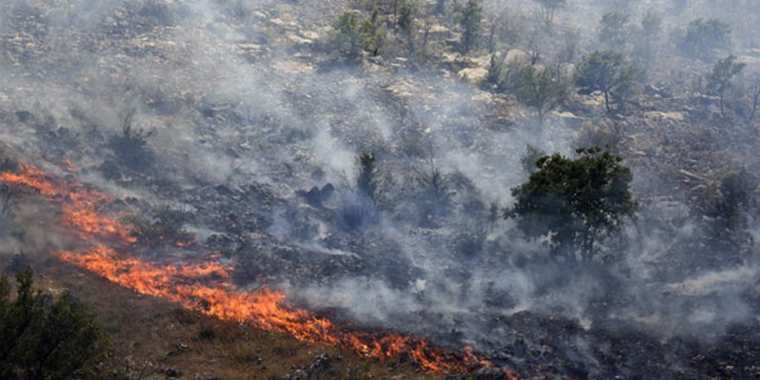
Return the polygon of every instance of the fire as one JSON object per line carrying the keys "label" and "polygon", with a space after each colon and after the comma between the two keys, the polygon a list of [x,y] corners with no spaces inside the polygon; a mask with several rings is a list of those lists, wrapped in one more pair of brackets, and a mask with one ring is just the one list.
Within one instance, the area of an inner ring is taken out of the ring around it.
{"label": "fire", "polygon": [[47,180],[43,172],[34,166],[29,166],[23,165],[19,173],[5,172],[0,172],[0,181],[10,185],[24,186],[35,190],[45,197],[51,198],[57,195],[58,193],[54,184]]}
{"label": "fire", "polygon": [[[287,307],[285,293],[276,290],[264,289],[249,291],[237,288],[231,281],[232,268],[218,263],[213,255],[209,256],[212,261],[198,264],[162,265],[151,263],[132,257],[122,257],[113,249],[103,244],[81,253],[65,251],[56,254],[63,261],[97,274],[109,281],[144,295],[162,298],[219,319],[249,324],[263,330],[286,333],[302,341],[346,347],[363,356],[384,360],[407,356],[424,369],[433,372],[464,373],[476,368],[493,366],[489,361],[478,358],[471,348],[466,347],[463,355],[454,355],[444,350],[432,347],[425,340],[391,333],[369,333],[341,328],[328,319],[315,315],[308,311]],[[100,213],[100,209],[112,201],[109,196],[81,185],[53,181],[40,170],[32,166],[23,166],[19,173],[0,172],[0,182],[33,189],[43,196],[62,204],[62,217],[64,224],[71,226],[85,239],[105,238],[129,245],[137,243],[132,227]],[[510,372],[504,372],[507,380],[518,379]],[[176,243],[181,247],[193,244],[194,240]]]}
{"label": "fire", "polygon": [[59,259],[102,276],[109,281],[142,294],[166,299],[215,318],[249,324],[268,331],[283,332],[303,341],[347,347],[364,356],[385,360],[406,354],[426,370],[436,372],[465,372],[474,365],[483,366],[470,350],[462,358],[432,347],[424,340],[393,334],[370,334],[342,329],[329,320],[306,311],[287,307],[284,292],[268,289],[248,291],[238,289],[229,281],[231,268],[215,263],[207,263],[181,266],[152,264],[135,258],[122,258],[111,247],[99,246],[83,253],[69,252],[58,252]]}
{"label": "fire", "polygon": [[136,238],[132,234],[131,228],[115,219],[100,214],[97,210],[104,205],[111,202],[111,198],[104,194],[77,184],[58,184],[49,179],[41,170],[33,166],[23,165],[19,173],[5,172],[0,172],[0,181],[10,185],[22,186],[33,189],[43,196],[49,199],[58,199],[64,203],[62,210],[62,218],[65,224],[71,226],[82,235],[87,238],[92,237],[99,237],[114,238],[126,244],[132,244],[136,242]]}

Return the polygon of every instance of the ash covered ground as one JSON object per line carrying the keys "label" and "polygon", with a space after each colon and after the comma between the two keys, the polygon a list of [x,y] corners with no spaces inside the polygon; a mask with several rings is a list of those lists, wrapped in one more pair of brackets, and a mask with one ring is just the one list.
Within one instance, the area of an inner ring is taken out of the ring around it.
{"label": "ash covered ground", "polygon": [[[485,1],[479,48],[462,53],[464,2],[420,2],[407,33],[398,29],[395,2],[378,2],[377,12],[389,24],[384,49],[347,57],[334,23],[345,11],[372,18],[372,6],[340,1],[107,0],[9,0],[0,5],[0,133],[5,170],[30,162],[53,174],[92,185],[116,197],[109,212],[132,215],[127,221],[141,232],[132,254],[158,262],[182,262],[210,252],[220,252],[220,261],[235,264],[234,282],[244,288],[270,287],[284,290],[292,303],[360,329],[396,331],[430,339],[435,344],[456,349],[469,344],[496,364],[528,378],[565,379],[656,378],[760,378],[760,294],[756,244],[758,143],[754,73],[760,68],[760,49],[753,31],[760,9],[749,2],[737,2],[736,9],[720,9],[708,1],[655,2],[569,1],[552,18],[534,1]],[[621,156],[633,173],[632,191],[640,209],[613,240],[600,244],[593,260],[557,259],[544,241],[528,238],[504,212],[515,203],[509,190],[529,180],[532,150],[573,156],[576,148],[600,145]],[[575,89],[542,120],[512,92],[488,81],[495,63],[552,66],[571,74],[583,57],[607,43],[598,21],[615,8],[629,18],[621,36],[626,54],[643,69],[623,108],[609,113],[599,92],[584,94]],[[701,50],[688,57],[675,52],[689,22],[717,16],[732,28],[730,44],[713,57]],[[5,255],[27,248],[35,220],[47,212],[8,197],[0,223]],[[729,91],[718,96],[704,85],[717,60],[731,54],[745,65]],[[647,51],[642,49],[638,29],[649,10],[662,18],[662,30]],[[72,245],[69,239],[34,236],[43,247]],[[360,155],[373,162],[371,185],[364,183]],[[479,370],[477,378],[502,378],[499,371]]]}

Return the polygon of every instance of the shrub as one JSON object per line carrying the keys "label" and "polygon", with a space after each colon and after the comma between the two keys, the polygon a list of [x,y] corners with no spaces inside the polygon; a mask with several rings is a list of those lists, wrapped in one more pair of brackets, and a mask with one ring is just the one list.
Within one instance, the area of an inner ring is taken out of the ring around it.
{"label": "shrub", "polygon": [[68,293],[56,299],[50,296],[33,290],[33,277],[30,269],[18,274],[16,278],[18,285],[15,299],[11,299],[11,287],[6,277],[0,278],[0,358],[0,378],[12,380],[17,379],[72,379],[104,351],[105,339],[101,328],[87,308]]}

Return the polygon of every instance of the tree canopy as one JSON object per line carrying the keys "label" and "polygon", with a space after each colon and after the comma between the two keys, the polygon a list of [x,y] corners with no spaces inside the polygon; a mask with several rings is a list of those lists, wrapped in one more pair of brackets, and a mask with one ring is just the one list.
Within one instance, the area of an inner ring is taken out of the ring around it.
{"label": "tree canopy", "polygon": [[620,53],[611,51],[597,51],[585,57],[583,61],[577,66],[575,82],[581,94],[589,94],[595,91],[601,91],[604,96],[605,107],[608,112],[612,112],[612,101],[616,102],[618,111],[623,111],[626,100],[633,90],[634,80],[638,73],[634,66]]}
{"label": "tree canopy", "polygon": [[553,252],[574,257],[579,253],[582,259],[589,260],[593,257],[596,243],[619,231],[625,218],[634,215],[637,205],[630,191],[630,184],[633,178],[631,171],[622,164],[622,158],[596,148],[577,150],[578,158],[574,159],[557,154],[540,157],[536,163],[537,170],[531,174],[528,182],[511,190],[516,202],[514,207],[508,211],[507,216],[516,218],[518,227],[529,237],[537,238],[548,237]]}

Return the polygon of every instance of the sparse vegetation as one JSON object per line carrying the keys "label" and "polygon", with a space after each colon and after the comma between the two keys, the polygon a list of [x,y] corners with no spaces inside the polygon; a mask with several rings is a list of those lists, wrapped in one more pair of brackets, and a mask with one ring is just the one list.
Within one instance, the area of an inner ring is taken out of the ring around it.
{"label": "sparse vegetation", "polygon": [[140,242],[149,246],[154,246],[167,243],[183,245],[193,241],[193,235],[185,231],[184,227],[191,217],[188,212],[166,206],[161,206],[154,212],[152,217],[135,216],[126,218],[128,223],[132,226],[132,234]]}
{"label": "sparse vegetation", "polygon": [[705,20],[700,18],[691,22],[686,29],[677,36],[677,44],[679,49],[684,55],[702,60],[709,61],[717,57],[723,51],[728,50],[731,46],[731,27],[727,24],[716,19],[709,19]]}
{"label": "sparse vegetation", "polygon": [[599,41],[604,48],[608,50],[624,51],[628,41],[630,17],[626,14],[618,11],[614,11],[604,14],[600,22],[598,33],[598,37]]}
{"label": "sparse vegetation", "polygon": [[558,106],[566,99],[569,87],[566,80],[562,76],[559,68],[539,67],[531,65],[526,65],[519,69],[517,81],[518,85],[516,93],[518,99],[523,103],[535,110],[539,124],[543,126],[546,114],[554,109]]}
{"label": "sparse vegetation", "polygon": [[719,97],[720,112],[723,117],[726,117],[725,100],[727,92],[734,87],[733,80],[745,68],[745,64],[736,62],[736,57],[732,55],[724,59],[719,60],[714,66],[712,71],[707,80],[707,88],[710,93]]}
{"label": "sparse vegetation", "polygon": [[[604,106],[608,112],[622,112],[625,108],[625,103],[633,90],[634,82],[637,75],[637,71],[632,64],[627,61],[621,53],[606,51],[601,52],[597,51],[587,56],[579,65],[576,72],[575,82],[581,94],[589,94],[595,91],[600,91],[604,97]],[[617,104],[615,108],[611,107],[613,103]]]}
{"label": "sparse vegetation", "polygon": [[479,43],[480,43],[483,13],[482,5],[480,0],[468,0],[463,10],[460,23],[462,30],[462,38],[461,43],[463,52],[467,53],[477,48]]}

